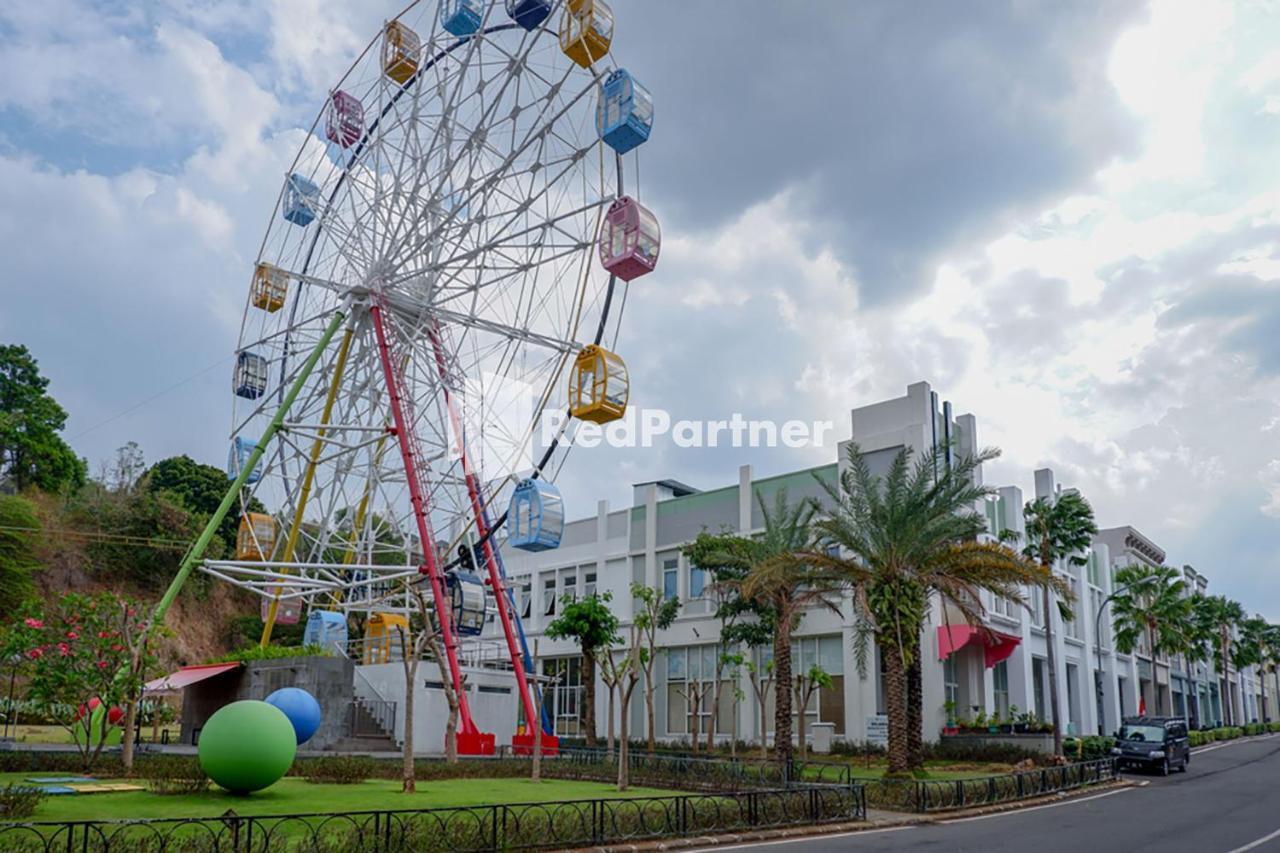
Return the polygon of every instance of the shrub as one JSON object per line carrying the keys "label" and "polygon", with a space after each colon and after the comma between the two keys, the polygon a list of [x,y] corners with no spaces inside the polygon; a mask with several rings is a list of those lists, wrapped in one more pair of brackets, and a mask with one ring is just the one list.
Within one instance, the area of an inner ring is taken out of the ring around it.
{"label": "shrub", "polygon": [[1280,721],[1275,722],[1271,722],[1266,724],[1268,732],[1280,732]]}
{"label": "shrub", "polygon": [[11,783],[0,789],[0,815],[5,820],[22,820],[32,816],[46,795],[44,791],[38,788]]}
{"label": "shrub", "polygon": [[314,656],[328,656],[330,653],[320,645],[292,646],[280,646],[272,644],[264,647],[255,645],[212,659],[207,663],[218,663],[241,662],[297,657]]}
{"label": "shrub", "polygon": [[167,756],[159,760],[155,757],[147,757],[139,760],[135,765],[136,773],[146,779],[148,789],[153,793],[164,795],[193,794],[203,792],[208,789],[210,782],[195,756]]}
{"label": "shrub", "polygon": [[1216,740],[1227,740],[1241,737],[1244,733],[1243,728],[1232,726],[1225,726],[1212,730]]}
{"label": "shrub", "polygon": [[1250,736],[1262,734],[1267,731],[1267,725],[1260,723],[1250,723],[1243,726],[1243,734]]}
{"label": "shrub", "polygon": [[1213,742],[1214,736],[1212,731],[1201,731],[1193,730],[1189,732],[1189,742],[1192,747],[1201,746]]}
{"label": "shrub", "polygon": [[333,784],[357,784],[371,777],[380,776],[379,762],[372,758],[357,756],[327,756],[306,760],[300,773],[310,782]]}
{"label": "shrub", "polygon": [[1111,737],[1092,735],[1081,738],[1075,737],[1063,739],[1063,752],[1066,757],[1081,760],[1094,760],[1109,757],[1112,749],[1115,745],[1115,739]]}
{"label": "shrub", "polygon": [[963,762],[980,762],[1013,764],[1029,758],[1041,764],[1047,757],[1042,753],[1012,745],[984,742],[976,738],[971,743],[969,738],[948,738],[936,743],[924,743],[924,757],[928,760],[939,760]]}

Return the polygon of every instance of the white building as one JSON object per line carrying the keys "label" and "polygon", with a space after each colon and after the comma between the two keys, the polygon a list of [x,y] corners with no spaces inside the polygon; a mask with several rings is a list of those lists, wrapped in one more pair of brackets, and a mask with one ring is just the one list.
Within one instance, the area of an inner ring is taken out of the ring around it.
{"label": "white building", "polygon": [[[570,641],[551,641],[542,634],[561,606],[562,597],[608,592],[624,627],[632,619],[631,583],[640,582],[682,601],[679,619],[658,638],[662,651],[655,665],[655,726],[658,739],[677,742],[714,725],[716,738],[751,740],[772,729],[772,701],[761,711],[744,676],[740,703],[726,689],[714,723],[709,699],[692,715],[688,685],[712,681],[720,631],[707,575],[684,558],[680,550],[703,530],[751,535],[763,527],[756,494],[768,502],[783,488],[792,501],[826,498],[817,478],[832,480],[845,463],[847,443],[842,443],[827,464],[775,477],[755,479],[750,465],[741,466],[737,483],[704,492],[671,479],[635,485],[631,506],[614,509],[602,500],[592,515],[567,523],[560,548],[535,554],[505,548],[507,570],[531,644],[537,639],[540,673],[557,677],[545,700],[552,710],[558,735],[580,736],[581,673],[578,648]],[[1082,566],[1058,566],[1078,596],[1074,619],[1064,623],[1054,607],[1047,614],[1038,595],[1030,596],[1030,612],[1008,600],[985,599],[988,632],[974,631],[934,602],[922,646],[925,738],[934,740],[947,720],[948,699],[961,716],[1029,712],[1049,720],[1045,618],[1053,619],[1059,687],[1059,714],[1067,733],[1111,732],[1123,716],[1155,711],[1157,690],[1165,713],[1188,712],[1203,722],[1216,721],[1217,679],[1210,666],[1198,665],[1190,683],[1184,662],[1155,661],[1142,649],[1129,656],[1115,650],[1105,610],[1115,569],[1136,561],[1163,564],[1165,553],[1131,526],[1101,530]],[[806,614],[796,632],[796,673],[817,662],[834,677],[832,687],[819,691],[805,712],[809,722],[831,723],[836,738],[858,742],[882,738],[884,701],[874,652],[864,673],[855,665],[853,612],[847,597],[839,614],[817,609]],[[976,418],[954,415],[925,382],[910,385],[905,396],[852,410],[851,434],[875,472],[882,472],[902,446],[919,455],[949,443],[955,454],[968,455],[978,450]],[[1021,489],[1002,487],[984,509],[993,537],[1006,530],[1023,531]],[[1237,675],[1231,677],[1241,710],[1236,722],[1262,718],[1261,680],[1253,672]],[[1052,470],[1035,471],[1035,495],[1049,498],[1059,492]],[[633,701],[630,728],[635,737],[645,732],[643,685]],[[597,731],[606,730],[607,690],[597,684]]]}

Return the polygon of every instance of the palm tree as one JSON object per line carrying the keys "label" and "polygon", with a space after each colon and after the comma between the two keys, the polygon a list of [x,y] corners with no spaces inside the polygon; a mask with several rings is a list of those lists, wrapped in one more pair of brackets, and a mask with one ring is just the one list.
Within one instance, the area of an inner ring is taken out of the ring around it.
{"label": "palm tree", "polygon": [[[1240,637],[1234,657],[1238,672],[1249,666],[1258,666],[1261,678],[1265,678],[1265,667],[1269,659],[1268,644],[1268,636],[1273,627],[1264,619],[1256,616],[1244,620],[1240,625]],[[1241,686],[1243,693],[1243,682]],[[1265,717],[1265,707],[1263,713]]]}
{"label": "palm tree", "polygon": [[811,525],[815,509],[809,501],[790,505],[784,488],[775,493],[773,508],[768,507],[759,492],[756,496],[763,516],[764,530],[761,536],[751,540],[748,572],[738,587],[742,596],[768,606],[776,615],[776,626],[773,639],[773,661],[775,684],[775,754],[783,769],[789,768],[793,757],[792,730],[792,699],[794,682],[791,657],[792,635],[807,608],[821,606],[838,612],[838,583],[829,575],[815,569],[811,564],[795,558],[812,543]]}
{"label": "palm tree", "polygon": [[1229,668],[1232,658],[1231,652],[1235,628],[1245,619],[1245,611],[1239,603],[1223,596],[1197,596],[1194,605],[1195,617],[1202,627],[1215,637],[1215,658],[1220,678],[1220,691],[1224,724],[1233,725],[1234,716],[1229,684]]}
{"label": "palm tree", "polygon": [[906,774],[921,757],[911,749],[911,712],[907,672],[919,660],[921,636],[932,593],[947,607],[954,609],[971,625],[980,625],[985,615],[979,591],[986,590],[1024,604],[1023,586],[1053,583],[1050,574],[1005,545],[975,541],[987,529],[984,517],[973,509],[991,491],[976,484],[977,467],[999,455],[994,449],[944,465],[940,452],[928,453],[912,465],[912,452],[905,448],[897,454],[883,478],[874,476],[856,445],[849,446],[847,467],[836,484],[820,481],[832,504],[829,515],[814,523],[821,544],[838,546],[838,554],[828,547],[801,554],[798,559],[840,575],[853,587],[856,610],[874,639],[884,661],[885,701],[889,724],[889,775]]}
{"label": "palm tree", "polygon": [[1207,716],[1199,701],[1199,692],[1195,674],[1197,664],[1213,661],[1217,638],[1216,632],[1207,625],[1200,612],[1203,596],[1195,592],[1187,600],[1187,619],[1184,626],[1182,652],[1187,665],[1190,692],[1197,710],[1195,724],[1202,728],[1207,726],[1208,722]]}
{"label": "palm tree", "polygon": [[[1090,546],[1097,528],[1091,506],[1076,490],[1069,490],[1050,498],[1038,498],[1024,507],[1027,543],[1024,549],[1025,555],[1038,561],[1045,571],[1051,573],[1055,564],[1063,560],[1078,567],[1087,563],[1084,553]],[[1053,633],[1053,612],[1056,604],[1062,619],[1071,619],[1069,604],[1055,601],[1053,584],[1043,584],[1042,589],[1051,719],[1053,726],[1055,756],[1062,754],[1062,727],[1059,718],[1059,691],[1057,679],[1057,657]]]}
{"label": "palm tree", "polygon": [[1157,657],[1162,653],[1166,654],[1182,652],[1187,645],[1189,624],[1191,620],[1190,601],[1184,596],[1185,584],[1177,570],[1164,566],[1155,567],[1141,564],[1122,567],[1115,573],[1115,583],[1124,590],[1113,597],[1112,614],[1117,649],[1127,654],[1132,652],[1138,644],[1139,638],[1145,636],[1151,653],[1156,716],[1163,715],[1162,693],[1156,685],[1154,675]]}

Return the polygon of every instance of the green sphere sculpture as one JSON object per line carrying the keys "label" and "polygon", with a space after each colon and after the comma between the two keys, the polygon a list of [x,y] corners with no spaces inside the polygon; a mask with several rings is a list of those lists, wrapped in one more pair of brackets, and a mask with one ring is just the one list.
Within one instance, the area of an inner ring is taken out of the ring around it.
{"label": "green sphere sculpture", "polygon": [[268,787],[284,776],[294,759],[296,751],[296,735],[292,724],[284,713],[277,708],[260,700],[241,700],[222,707],[209,718],[199,735],[198,752],[200,765],[212,781],[232,793],[245,794]]}

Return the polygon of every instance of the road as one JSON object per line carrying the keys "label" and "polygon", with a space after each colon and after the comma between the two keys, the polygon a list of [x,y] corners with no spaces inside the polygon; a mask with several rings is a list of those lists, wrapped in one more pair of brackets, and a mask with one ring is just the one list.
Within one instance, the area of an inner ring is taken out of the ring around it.
{"label": "road", "polygon": [[1280,851],[1280,734],[1210,745],[1194,753],[1188,772],[1165,777],[1130,776],[1148,785],[1081,795],[1075,799],[1015,811],[901,828],[714,849],[739,849],[759,853],[825,853],[829,851],[930,851],[953,853],[962,851],[1019,851],[1088,853],[1154,851],[1161,853],[1235,853]]}

